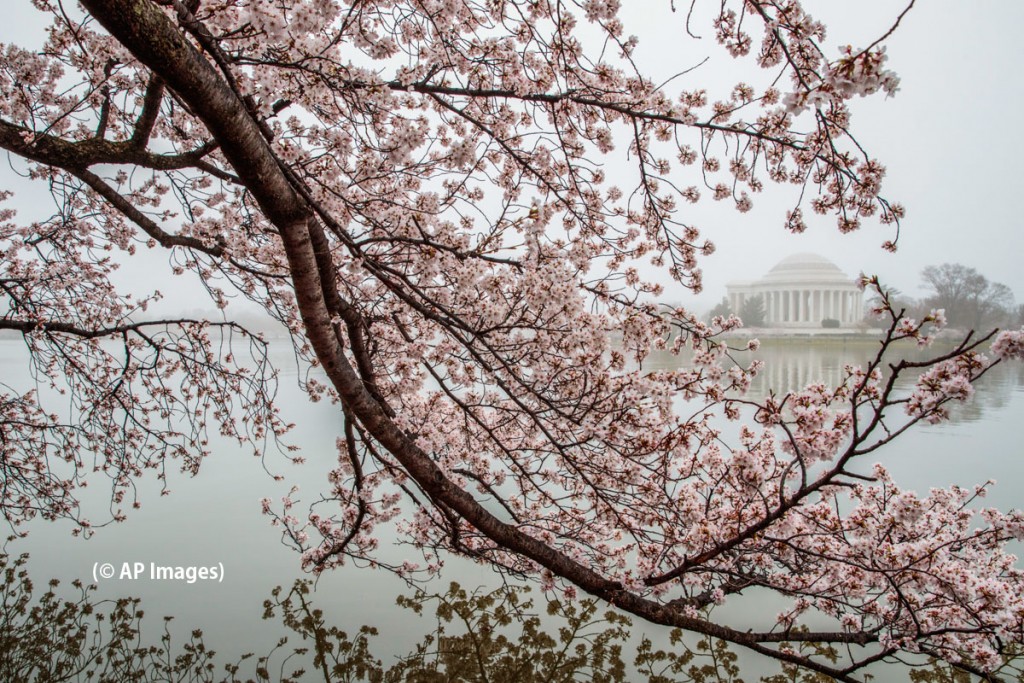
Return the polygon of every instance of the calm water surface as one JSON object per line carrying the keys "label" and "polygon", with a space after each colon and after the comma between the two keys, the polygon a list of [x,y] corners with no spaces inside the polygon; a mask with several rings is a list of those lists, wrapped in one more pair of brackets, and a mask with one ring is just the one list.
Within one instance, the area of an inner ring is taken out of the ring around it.
{"label": "calm water surface", "polygon": [[[195,627],[203,629],[207,642],[229,662],[243,652],[267,653],[282,633],[275,623],[262,623],[262,603],[275,585],[288,585],[301,574],[296,554],[279,543],[279,534],[258,511],[261,497],[281,498],[293,482],[301,485],[300,498],[313,501],[335,456],[334,441],[341,433],[338,412],[328,404],[309,404],[296,387],[294,370],[288,376],[288,349],[279,348],[278,367],[282,369],[281,400],[286,419],[297,424],[291,440],[301,446],[308,463],[299,467],[268,457],[269,469],[286,477],[286,483],[273,482],[258,459],[227,442],[218,442],[197,479],[171,478],[172,495],[160,498],[152,481],[140,485],[141,509],[132,512],[125,523],[100,529],[89,541],[70,537],[70,525],[37,521],[30,525],[30,536],[7,544],[9,554],[31,553],[30,569],[38,587],[52,576],[66,584],[76,577],[91,584],[94,563],[140,562],[179,566],[224,564],[225,578],[220,583],[113,579],[100,581],[97,598],[142,597],[151,641],[157,641],[162,624],[152,616],[173,615],[180,635]],[[1024,449],[1019,426],[1024,418],[1024,365],[1002,365],[984,379],[971,403],[957,407],[950,423],[918,428],[879,456],[902,486],[920,491],[953,483],[972,485],[994,478],[998,483],[984,504],[1005,508],[1024,506]],[[395,596],[406,589],[401,581],[385,572],[348,566],[319,578],[314,602],[326,612],[327,620],[351,632],[361,624],[373,624],[382,631],[376,652],[406,653],[432,625],[430,619],[419,619],[394,605]],[[816,380],[837,383],[845,363],[864,363],[873,349],[865,343],[788,344],[768,342],[757,353],[769,366],[752,391],[760,396],[773,386],[778,393]],[[492,571],[450,558],[441,579],[431,588],[441,591],[452,578],[467,586],[497,587],[499,581]],[[0,382],[24,390],[27,377],[21,342],[3,339],[0,343]],[[397,547],[391,556],[415,558],[414,551]],[[667,356],[650,359],[653,364],[670,365],[678,360]],[[664,636],[652,627],[645,628],[658,641]]]}

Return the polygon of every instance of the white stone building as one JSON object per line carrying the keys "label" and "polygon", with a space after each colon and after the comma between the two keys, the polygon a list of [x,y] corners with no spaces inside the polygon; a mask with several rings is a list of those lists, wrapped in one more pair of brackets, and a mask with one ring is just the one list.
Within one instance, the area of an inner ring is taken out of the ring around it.
{"label": "white stone building", "polygon": [[841,328],[853,328],[863,319],[863,292],[857,287],[856,282],[841,271],[835,264],[817,254],[803,253],[787,257],[774,266],[768,274],[756,281],[735,281],[727,284],[728,299],[731,310],[738,314],[747,298],[762,295],[766,314],[764,326],[776,328],[821,328],[823,319],[838,320]]}

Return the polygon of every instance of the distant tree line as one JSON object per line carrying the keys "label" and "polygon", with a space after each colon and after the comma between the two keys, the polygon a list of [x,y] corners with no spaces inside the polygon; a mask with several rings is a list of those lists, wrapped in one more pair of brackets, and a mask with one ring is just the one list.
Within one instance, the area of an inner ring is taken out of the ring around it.
{"label": "distant tree line", "polygon": [[746,327],[760,327],[766,325],[766,309],[763,295],[754,295],[756,296],[745,297],[739,311],[733,311],[726,296],[707,314],[708,321],[718,315],[725,318],[734,313],[740,317]]}
{"label": "distant tree line", "polygon": [[[1013,292],[1005,284],[992,281],[973,268],[958,263],[946,263],[924,267],[921,274],[922,283],[928,294],[919,300],[909,297],[896,290],[892,290],[891,297],[897,309],[904,309],[907,316],[920,319],[934,309],[943,309],[949,327],[980,330],[998,327],[1004,329],[1024,325],[1024,305],[1016,304]],[[869,314],[869,322],[876,323]]]}

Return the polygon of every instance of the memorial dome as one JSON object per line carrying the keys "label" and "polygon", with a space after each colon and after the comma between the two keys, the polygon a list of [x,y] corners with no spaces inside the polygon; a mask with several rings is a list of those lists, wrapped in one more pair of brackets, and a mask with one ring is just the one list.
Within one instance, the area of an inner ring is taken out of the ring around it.
{"label": "memorial dome", "polygon": [[811,253],[802,253],[789,256],[783,259],[774,266],[761,281],[765,283],[775,283],[790,282],[797,283],[804,282],[820,284],[828,284],[832,283],[848,285],[851,280],[838,266],[829,260],[819,255]]}

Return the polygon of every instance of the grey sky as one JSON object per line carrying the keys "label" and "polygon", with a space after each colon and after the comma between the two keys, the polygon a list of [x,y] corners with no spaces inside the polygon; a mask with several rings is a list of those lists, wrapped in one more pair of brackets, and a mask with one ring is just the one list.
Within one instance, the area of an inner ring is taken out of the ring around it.
{"label": "grey sky", "polygon": [[[919,1],[888,42],[889,66],[901,76],[901,87],[895,98],[874,97],[853,102],[853,128],[864,147],[887,167],[886,196],[907,206],[908,214],[902,226],[899,252],[889,255],[879,247],[892,231],[869,223],[857,233],[840,236],[831,218],[816,218],[807,234],[792,236],[781,227],[786,210],[793,205],[795,188],[766,187],[750,214],[742,215],[728,207],[705,200],[693,210],[692,219],[719,248],[713,256],[704,259],[705,292],[697,299],[677,289],[666,296],[706,309],[723,297],[727,280],[759,277],[786,255],[802,251],[816,252],[834,261],[851,276],[861,271],[880,275],[885,282],[910,294],[919,294],[919,274],[923,266],[945,262],[962,262],[1011,287],[1019,301],[1024,301],[1024,239],[1017,204],[1024,191],[1020,161],[1024,156],[1024,130],[1014,121],[1024,105],[1024,46],[1018,33],[1024,24],[1024,4],[1016,0],[993,0],[969,3],[946,0]],[[689,76],[685,87],[731,88],[737,76],[758,71],[751,63],[735,63],[717,47],[707,21],[696,20],[694,30],[705,38],[693,43],[682,27],[689,2],[676,2],[678,12],[672,13],[667,0],[627,6],[624,15],[628,32],[641,36],[638,61],[665,74],[678,73],[710,55],[713,60]],[[886,30],[906,3],[889,0],[859,0],[855,3],[807,0],[805,7],[829,27],[827,46],[833,56],[838,45],[864,46]],[[7,20],[0,25],[0,41],[21,42],[40,17],[24,0],[7,9]],[[11,188],[10,171],[0,166],[0,186]],[[696,182],[696,178],[679,180],[683,186]]]}
{"label": "grey sky", "polygon": [[[831,219],[819,219],[804,235],[790,236],[781,228],[786,203],[772,207],[767,188],[756,212],[746,216],[720,214],[717,224],[704,220],[705,231],[717,244],[719,251],[705,262],[705,298],[714,302],[723,295],[726,281],[759,276],[787,254],[807,250],[829,257],[851,276],[860,271],[881,276],[883,281],[910,294],[917,293],[921,268],[932,263],[959,262],[979,269],[991,279],[1005,283],[1024,301],[1024,240],[1018,203],[1024,191],[1020,161],[1024,155],[1024,131],[1015,121],[1024,101],[1024,45],[1019,36],[1024,23],[1024,3],[1006,0],[973,3],[933,0],[916,4],[888,43],[889,67],[902,76],[900,91],[891,99],[875,97],[853,102],[853,127],[860,142],[887,167],[886,195],[908,207],[896,255],[883,251],[879,245],[890,236],[886,229],[868,224],[855,234],[840,235]],[[851,2],[808,2],[805,6],[829,27],[829,45],[866,46],[906,4],[879,0]]]}

